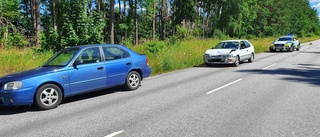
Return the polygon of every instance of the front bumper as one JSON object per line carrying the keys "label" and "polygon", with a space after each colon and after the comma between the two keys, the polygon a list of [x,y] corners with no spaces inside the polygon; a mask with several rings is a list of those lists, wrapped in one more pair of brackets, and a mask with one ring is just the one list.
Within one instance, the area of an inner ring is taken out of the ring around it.
{"label": "front bumper", "polygon": [[271,45],[269,49],[272,51],[289,51],[291,48],[291,46],[288,46],[284,44],[276,44],[272,46]]}
{"label": "front bumper", "polygon": [[32,88],[23,88],[25,89],[13,90],[7,91],[1,90],[0,93],[0,106],[8,106],[25,105],[29,105],[33,103],[33,99],[35,90]]}
{"label": "front bumper", "polygon": [[235,63],[236,59],[235,57],[219,56],[213,56],[205,55],[204,60],[205,63],[208,64],[231,64]]}

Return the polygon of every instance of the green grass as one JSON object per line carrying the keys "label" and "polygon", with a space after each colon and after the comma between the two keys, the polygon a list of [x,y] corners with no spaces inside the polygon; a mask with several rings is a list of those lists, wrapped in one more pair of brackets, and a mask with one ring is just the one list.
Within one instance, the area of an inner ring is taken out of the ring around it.
{"label": "green grass", "polygon": [[0,49],[0,77],[8,74],[17,72],[34,68],[38,66],[41,66],[46,60],[50,58],[53,54],[52,52],[46,52],[38,53],[34,51],[30,48],[27,48],[23,49]]}
{"label": "green grass", "polygon": [[[149,60],[149,63],[152,68],[152,75],[159,74],[175,70],[187,68],[198,65],[203,64],[203,56],[206,50],[211,48],[215,46],[220,40],[209,39],[201,40],[193,39],[195,40],[181,41],[155,41],[147,43],[142,44],[137,46],[128,47],[139,53],[146,54]],[[40,66],[48,59],[54,54],[49,51],[41,52],[37,52],[28,47],[24,49],[0,49],[0,77],[8,74],[30,69]],[[269,45],[277,38],[257,38],[248,40],[254,45],[256,54],[257,53],[268,51]],[[315,40],[320,38],[318,37],[308,37],[306,38],[300,38],[301,43],[308,42]]]}

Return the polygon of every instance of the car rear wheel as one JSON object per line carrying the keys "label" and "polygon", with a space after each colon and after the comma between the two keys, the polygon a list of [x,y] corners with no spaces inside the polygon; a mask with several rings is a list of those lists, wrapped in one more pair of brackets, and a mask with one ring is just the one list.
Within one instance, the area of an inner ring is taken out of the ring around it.
{"label": "car rear wheel", "polygon": [[254,54],[252,53],[249,60],[247,61],[251,63],[252,63],[254,59]]}
{"label": "car rear wheel", "polygon": [[62,100],[62,92],[60,88],[56,85],[52,84],[47,84],[42,86],[36,91],[35,98],[35,104],[38,108],[47,110],[48,109],[56,108],[61,102]]}
{"label": "car rear wheel", "polygon": [[124,85],[127,90],[134,90],[138,89],[141,83],[141,77],[139,73],[135,71],[132,71],[127,75],[126,80],[125,85]]}
{"label": "car rear wheel", "polygon": [[300,49],[300,44],[299,44],[296,49],[296,51],[299,51]]}
{"label": "car rear wheel", "polygon": [[235,61],[233,65],[236,67],[239,66],[240,62],[240,60],[239,56],[237,56]]}

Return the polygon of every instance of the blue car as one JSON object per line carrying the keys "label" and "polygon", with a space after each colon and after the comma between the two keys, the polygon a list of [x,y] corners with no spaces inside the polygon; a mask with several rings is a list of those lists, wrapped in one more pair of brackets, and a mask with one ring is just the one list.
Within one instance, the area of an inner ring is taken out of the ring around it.
{"label": "blue car", "polygon": [[146,56],[135,52],[123,46],[114,44],[96,44],[90,45],[77,46],[66,48],[58,52],[46,62],[43,66],[30,70],[8,75],[0,78],[0,105],[2,106],[35,105],[41,109],[51,109],[56,107],[61,103],[64,98],[79,94],[123,85],[128,90],[135,90],[139,88],[142,80],[151,74],[151,69],[148,64],[148,60]]}

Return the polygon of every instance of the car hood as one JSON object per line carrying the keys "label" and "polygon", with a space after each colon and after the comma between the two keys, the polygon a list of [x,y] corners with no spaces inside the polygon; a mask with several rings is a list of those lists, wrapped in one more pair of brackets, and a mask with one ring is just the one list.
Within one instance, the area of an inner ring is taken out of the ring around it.
{"label": "car hood", "polygon": [[289,41],[276,41],[272,44],[286,44],[287,42],[291,42]]}
{"label": "car hood", "polygon": [[10,74],[6,76],[0,78],[0,83],[12,81],[15,81],[25,79],[31,77],[33,77],[46,74],[53,72],[54,72],[59,68],[55,67],[40,67],[33,69],[29,70],[16,73]]}
{"label": "car hood", "polygon": [[209,49],[211,50],[207,50],[205,53],[205,54],[214,55],[227,55],[231,53],[232,49]]}

